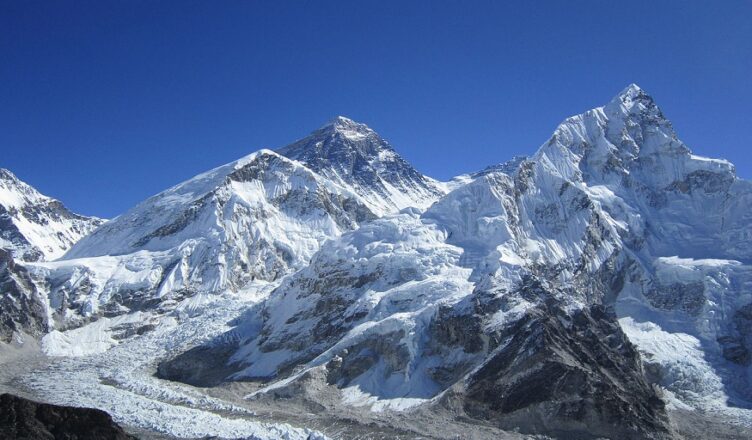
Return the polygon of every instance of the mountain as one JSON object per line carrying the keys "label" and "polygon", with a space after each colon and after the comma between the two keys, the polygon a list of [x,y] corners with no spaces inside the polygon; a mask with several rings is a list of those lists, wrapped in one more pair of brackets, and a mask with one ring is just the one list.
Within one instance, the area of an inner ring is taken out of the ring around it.
{"label": "mountain", "polygon": [[[380,137],[366,126],[344,118],[339,118],[306,138],[280,150],[291,157],[268,150],[260,151],[192,178],[144,201],[77,242],[59,261],[29,265],[23,268],[33,280],[26,296],[33,290],[46,299],[47,315],[51,317],[49,328],[65,329],[82,325],[101,316],[112,317],[140,310],[158,310],[197,294],[236,291],[256,280],[271,281],[304,267],[323,242],[389,211],[411,203],[426,205],[441,196],[439,185],[419,173],[408,164]],[[15,288],[16,296],[23,289]]]}
{"label": "mountain", "polygon": [[305,138],[278,150],[280,154],[303,163],[316,172],[338,184],[350,188],[361,196],[375,213],[381,215],[408,207],[426,208],[445,193],[438,182],[421,174],[395,152],[393,148],[375,132],[364,124],[339,116]]}
{"label": "mountain", "polygon": [[47,261],[59,258],[75,243],[105,221],[92,217],[87,217],[72,213],[61,202],[41,194],[34,188],[20,180],[7,169],[0,169],[0,248],[10,252],[13,258],[24,261]]}
{"label": "mountain", "polygon": [[4,289],[3,318],[38,336],[45,353],[61,357],[54,367],[19,380],[62,403],[81,398],[91,406],[106,405],[115,417],[144,429],[185,437],[241,437],[257,431],[272,439],[277,431],[305,439],[307,432],[235,423],[250,412],[335,433],[334,437],[524,438],[525,434],[565,438],[660,439],[694,437],[744,438],[752,424],[752,183],[736,177],[732,163],[691,154],[650,94],[631,84],[605,105],[564,120],[537,152],[441,183],[419,174],[369,127],[340,116],[303,139],[275,151],[263,150],[195,177],[150,198],[81,239],[57,261],[20,262],[0,252],[0,285]]}
{"label": "mountain", "polygon": [[[252,399],[284,399],[329,405],[335,413],[360,405],[374,410],[415,408],[454,415],[529,433],[583,437],[636,438],[666,438],[673,435],[666,405],[719,411],[733,416],[752,399],[750,383],[750,275],[752,184],[737,178],[730,162],[693,155],[681,141],[653,99],[636,85],[630,85],[606,105],[565,120],[534,155],[511,166],[477,174],[424,211],[409,209],[383,217],[327,243],[312,257],[310,265],[284,279],[263,304],[229,335],[204,348],[228,353],[227,343],[236,350],[221,361],[235,367],[226,371],[226,380],[258,381],[265,386],[251,395]],[[161,365],[162,377],[182,377],[188,358],[197,366],[194,350]]]}
{"label": "mountain", "polygon": [[71,212],[59,201],[43,195],[34,188],[18,179],[14,174],[5,169],[0,169],[0,294],[0,342],[9,342],[14,333],[21,332],[38,337],[50,330],[47,321],[47,299],[36,287],[29,272],[24,266],[24,262],[35,262],[53,260],[60,257],[77,241],[105,222],[101,219],[82,216]]}

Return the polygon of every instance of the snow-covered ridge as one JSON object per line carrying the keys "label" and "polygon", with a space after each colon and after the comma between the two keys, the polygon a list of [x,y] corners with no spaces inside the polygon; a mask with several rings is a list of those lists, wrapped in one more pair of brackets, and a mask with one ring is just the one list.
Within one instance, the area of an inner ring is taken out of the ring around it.
{"label": "snow-covered ridge", "polygon": [[31,186],[20,180],[8,170],[0,168],[0,247],[10,251],[15,258],[26,261],[53,260],[61,256],[77,241],[103,223],[101,219],[74,214],[65,208],[59,201],[43,195]]}

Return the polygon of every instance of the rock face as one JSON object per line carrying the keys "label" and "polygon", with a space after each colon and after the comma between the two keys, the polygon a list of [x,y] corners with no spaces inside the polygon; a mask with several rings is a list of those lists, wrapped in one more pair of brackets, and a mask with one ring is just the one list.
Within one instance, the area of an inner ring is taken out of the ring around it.
{"label": "rock face", "polygon": [[14,333],[24,333],[34,337],[40,337],[49,330],[46,312],[45,298],[40,296],[27,270],[16,262],[9,251],[0,249],[0,291],[2,295],[0,299],[0,342],[10,342]]}
{"label": "rock face", "polygon": [[7,439],[28,439],[81,440],[133,440],[136,438],[127,434],[112,419],[106,412],[97,409],[60,406],[35,402],[9,394],[1,394],[0,399],[0,437]]}
{"label": "rock face", "polygon": [[615,314],[599,305],[569,313],[550,301],[527,311],[524,317],[498,334],[499,346],[482,366],[467,377],[463,390],[448,393],[445,399],[451,401],[455,394],[459,394],[465,414],[476,419],[490,420],[507,429],[524,426],[525,431],[581,438],[668,438],[668,423],[663,402],[645,378],[637,349],[629,342],[617,323]]}

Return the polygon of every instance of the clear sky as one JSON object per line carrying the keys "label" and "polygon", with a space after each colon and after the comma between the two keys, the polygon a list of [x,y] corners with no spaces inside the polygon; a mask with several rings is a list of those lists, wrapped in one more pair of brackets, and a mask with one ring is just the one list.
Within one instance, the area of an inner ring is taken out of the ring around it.
{"label": "clear sky", "polygon": [[752,178],[752,0],[702,1],[292,1],[62,1],[0,0],[0,165],[80,213],[113,217],[145,198],[198,173],[265,147],[277,148],[302,137],[338,114],[369,124],[423,173],[443,179],[508,159],[515,154],[532,154],[564,117],[601,105],[633,81],[654,97],[686,143],[697,153],[734,161],[741,177]]}

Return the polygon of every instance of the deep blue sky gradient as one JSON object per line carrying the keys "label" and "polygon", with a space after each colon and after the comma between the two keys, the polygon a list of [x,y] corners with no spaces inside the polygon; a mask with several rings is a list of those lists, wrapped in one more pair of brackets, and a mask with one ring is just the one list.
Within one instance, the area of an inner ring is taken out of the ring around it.
{"label": "deep blue sky gradient", "polygon": [[686,143],[697,153],[734,161],[741,177],[752,178],[752,1],[512,1],[339,1],[20,1],[0,0],[0,165],[80,213],[113,217],[145,198],[191,176],[264,147],[279,147],[302,137],[337,114],[370,124],[423,173],[443,179],[508,159],[515,154],[532,154],[563,118],[603,104],[633,81],[653,95]]}

